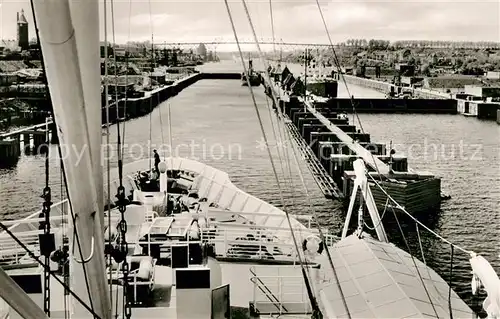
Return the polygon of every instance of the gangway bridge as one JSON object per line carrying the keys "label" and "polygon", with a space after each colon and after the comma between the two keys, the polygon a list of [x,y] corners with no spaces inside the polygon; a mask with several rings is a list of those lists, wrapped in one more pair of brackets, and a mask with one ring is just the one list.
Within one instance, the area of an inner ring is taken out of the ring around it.
{"label": "gangway bridge", "polygon": [[372,155],[370,151],[358,143],[344,131],[335,125],[331,123],[328,119],[315,109],[311,101],[306,100],[304,104],[308,111],[312,114],[327,128],[336,135],[339,140],[347,146],[351,150],[361,158],[363,159],[365,163],[383,175],[389,174],[390,170],[389,165],[385,163],[375,156]]}

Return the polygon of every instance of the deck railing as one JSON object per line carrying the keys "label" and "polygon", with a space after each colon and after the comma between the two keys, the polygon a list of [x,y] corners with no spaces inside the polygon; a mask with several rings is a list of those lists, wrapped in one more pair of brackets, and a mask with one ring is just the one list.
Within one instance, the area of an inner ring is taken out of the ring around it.
{"label": "deck railing", "polygon": [[[291,234],[290,228],[284,227],[260,226],[244,224],[222,223],[212,223],[211,227],[202,231],[204,241],[215,245],[215,250],[218,257],[233,259],[245,259],[292,262],[298,262],[297,251],[293,240],[284,241],[280,238],[289,237],[282,234],[285,233]],[[331,246],[337,241],[337,237],[329,234],[325,236],[326,246]],[[292,230],[297,234],[305,230],[301,228]],[[299,242],[299,249],[302,249],[302,242]],[[312,230],[307,231],[312,232]]]}
{"label": "deck railing", "polygon": [[[199,240],[205,243],[214,245],[217,257],[231,259],[250,259],[258,261],[273,261],[294,263],[298,261],[297,250],[291,236],[291,232],[282,213],[266,213],[254,212],[245,214],[245,219],[240,219],[234,222],[210,222],[208,228],[206,222],[199,225]],[[161,217],[151,211],[144,214],[144,219],[131,224],[127,241],[131,244],[135,244],[145,233],[168,234],[164,240],[171,240],[190,241],[192,224],[193,220],[189,218],[179,224],[181,216]],[[39,248],[39,236],[44,231],[39,229],[39,223],[45,220],[38,217],[39,211],[22,220],[4,222],[23,244],[27,246],[33,251],[38,252]],[[22,258],[26,258],[26,250],[4,231],[0,235],[0,264],[13,264],[20,263]],[[60,246],[69,229],[60,226],[68,223],[67,216],[62,216],[67,205],[67,200],[52,206],[55,216],[50,218],[51,224],[51,232],[56,235],[56,246]],[[303,239],[312,234],[317,234],[318,230],[311,228],[311,216],[293,216],[298,220],[306,221],[302,224],[297,222],[293,231],[296,236],[301,254],[302,254]],[[210,212],[205,218],[212,220],[211,216],[218,216],[217,220],[225,214],[241,214],[237,212],[220,211],[222,212]],[[328,234],[324,236],[326,246],[331,246],[339,239],[335,236]],[[262,219],[263,216],[267,221],[263,224],[257,224],[251,221]],[[117,216],[112,215],[113,225],[117,220]],[[176,223],[172,224],[173,218],[177,219]],[[142,210],[138,206],[134,209]],[[145,243],[150,243],[148,238]]]}
{"label": "deck railing", "polygon": [[[41,211],[37,211],[23,219],[3,222],[22,244],[26,246],[37,255],[39,255],[39,235],[45,232],[39,229],[40,222],[44,222],[45,218],[39,218]],[[27,258],[27,251],[17,243],[6,231],[0,232],[0,264],[14,264],[23,263],[25,258]],[[62,243],[63,234],[60,226],[67,223],[66,217],[63,212],[69,212],[69,204],[67,200],[66,200],[51,205],[51,213],[52,217],[50,217],[51,233],[55,234],[55,240],[56,246]],[[28,257],[27,261],[32,259]]]}
{"label": "deck railing", "polygon": [[311,307],[303,277],[299,266],[282,266],[278,267],[250,267],[251,276],[250,280],[254,284],[253,299],[253,306],[261,314],[311,314]]}

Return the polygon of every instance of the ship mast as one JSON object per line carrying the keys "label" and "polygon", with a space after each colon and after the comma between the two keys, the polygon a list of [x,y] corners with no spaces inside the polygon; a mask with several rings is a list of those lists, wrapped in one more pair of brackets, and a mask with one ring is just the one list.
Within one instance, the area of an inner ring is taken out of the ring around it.
{"label": "ship mast", "polygon": [[[102,138],[101,84],[100,56],[99,43],[99,15],[98,1],[90,0],[84,1],[70,1],[71,18],[73,23],[75,33],[83,92],[84,101],[86,106],[85,111],[88,120],[87,122],[91,154],[92,167],[97,195],[97,202],[102,211],[104,207],[103,175],[101,146]],[[102,212],[99,216],[100,222],[104,229],[104,215]]]}
{"label": "ship mast", "polygon": [[[100,85],[100,81],[94,82],[96,75],[94,68],[99,69],[99,63],[95,63],[95,52],[99,52],[99,38],[94,27],[99,24],[98,0],[77,1],[73,5],[74,25],[71,14],[69,0],[34,0],[34,7],[41,37],[41,42],[52,101],[61,147],[66,150],[63,158],[69,196],[75,218],[70,243],[74,242],[71,261],[72,287],[76,294],[92,307],[97,315],[104,319],[111,319],[111,309],[105,272],[104,241],[101,221],[103,213],[103,201],[98,192],[102,193],[102,182],[96,181],[98,174],[103,175],[100,169],[100,151],[101,141],[96,139],[96,133],[100,133],[100,128],[96,131],[95,127],[101,124],[100,117],[101,104],[94,86]],[[86,315],[83,308],[75,305],[74,311],[77,316]],[[87,291],[87,281],[90,291]]]}

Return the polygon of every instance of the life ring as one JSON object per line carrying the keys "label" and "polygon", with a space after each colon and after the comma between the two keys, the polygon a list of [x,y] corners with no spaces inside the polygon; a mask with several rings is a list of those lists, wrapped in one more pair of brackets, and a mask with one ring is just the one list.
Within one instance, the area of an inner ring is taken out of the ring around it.
{"label": "life ring", "polygon": [[324,249],[324,245],[320,238],[318,236],[314,235],[309,235],[309,236],[305,238],[302,244],[303,251],[312,254],[320,254],[322,253]]}

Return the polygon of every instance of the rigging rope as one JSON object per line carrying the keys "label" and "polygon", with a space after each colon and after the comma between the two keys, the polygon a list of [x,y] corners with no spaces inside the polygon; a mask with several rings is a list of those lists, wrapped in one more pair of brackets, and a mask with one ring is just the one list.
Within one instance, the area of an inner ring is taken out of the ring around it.
{"label": "rigging rope", "polygon": [[[90,293],[88,278],[85,265],[82,265],[87,290],[90,304],[90,307],[79,297],[63,282],[50,270],[50,266],[46,259],[44,264],[11,232],[1,222],[0,225],[20,246],[27,251],[27,253],[44,267],[44,273],[52,275],[74,298],[96,318],[99,318],[94,310],[92,297]],[[50,219],[49,215],[51,206],[51,194],[50,187],[48,187],[48,172],[49,164],[48,162],[49,150],[47,145],[46,162],[45,161],[46,174],[46,187],[44,190],[45,203],[44,204],[45,216],[47,227],[45,232],[50,233]],[[76,230],[74,217],[67,187],[66,177],[64,173],[64,166],[62,152],[60,142],[57,145],[58,154],[60,159],[61,173],[64,179],[64,184],[68,197],[68,201],[73,218],[73,227],[76,237],[81,259],[83,256],[77,230]],[[31,9],[34,20],[35,29],[37,41],[40,45],[40,37],[36,19],[35,8],[34,10],[33,0],[30,0]],[[44,301],[44,309],[46,313],[50,314],[50,290],[47,288],[48,295],[44,295],[44,300],[49,300],[47,303]],[[46,75],[44,75],[43,80],[48,100],[51,101],[50,92]],[[56,128],[54,133],[57,134],[57,125],[53,107],[51,113],[52,117],[52,121]],[[40,46],[41,62],[41,67],[45,72],[45,67],[43,53]],[[46,285],[50,285],[50,280],[47,280]],[[63,249],[64,247],[64,238],[63,240]],[[65,301],[65,308],[66,306],[66,299]]]}
{"label": "rigging rope", "polygon": [[[292,149],[292,153],[296,167],[297,167],[302,185],[304,187],[305,193],[308,203],[310,207],[313,212],[314,221],[319,233],[321,241],[326,245],[327,241],[326,238],[316,217],[317,214],[313,204],[310,198],[308,188],[305,182],[304,175],[300,167],[297,154],[293,144],[291,143],[289,144]],[[351,318],[350,314],[339,280],[330,252],[327,247],[326,252],[328,260],[334,274],[339,291],[342,298],[344,308],[345,308],[348,318]],[[280,106],[277,107],[278,113],[278,118],[282,120],[278,122],[282,124],[283,130],[287,135],[288,140],[291,141],[292,139],[290,131],[286,127],[285,120],[285,116],[282,112]],[[266,68],[265,72],[267,73],[268,78],[270,78],[269,73]],[[274,88],[271,87],[272,92],[274,92]],[[291,165],[290,167],[290,177],[291,175]]]}
{"label": "rigging rope", "polygon": [[[389,198],[387,198],[384,206],[384,210],[377,224],[372,226],[370,226],[363,221],[364,225],[367,229],[372,230],[372,231],[379,227],[382,223],[384,217],[387,211],[387,208],[389,204]],[[367,186],[366,186],[367,188],[369,187]]]}
{"label": "rigging rope", "polygon": [[[110,148],[110,115],[109,106],[108,67],[108,50],[107,17],[107,7],[106,0],[103,1],[104,29],[104,86],[105,106],[106,126],[105,124],[106,138],[106,173],[107,185],[106,194],[107,196],[106,201],[106,205],[108,217],[108,244],[110,248],[111,246],[112,233],[111,228],[111,188],[110,165],[110,157],[111,153]],[[110,253],[109,256],[109,286],[110,302],[112,305],[112,268],[111,266],[112,262],[112,258]]]}
{"label": "rigging rope", "polygon": [[[271,109],[267,95],[266,94],[265,99],[266,103],[270,120],[273,137],[276,142],[276,149],[281,173],[283,177],[284,183],[286,186],[286,167],[289,161],[286,157],[284,161],[282,156],[286,156],[285,148],[286,140],[283,135],[279,123],[279,118],[277,121],[277,134],[273,119],[273,115]],[[269,0],[269,7],[270,11],[272,32],[273,42],[273,48],[275,52],[275,48],[274,39],[275,39],[274,24],[271,0]],[[293,186],[291,182],[290,183],[290,190],[293,194]],[[290,181],[292,180],[292,176],[290,172]],[[293,206],[293,195],[291,198]],[[269,146],[267,143],[266,145],[268,148]]]}
{"label": "rigging rope", "polygon": [[416,223],[432,234],[437,238],[446,243],[463,252],[468,255],[471,255],[473,252],[461,247],[458,245],[451,242],[433,231],[428,227],[418,220],[408,212],[407,212],[405,208],[403,207],[391,197],[383,187],[369,174],[368,175],[368,176],[375,184],[389,199],[391,201],[396,205],[398,209],[404,213],[409,217]]}
{"label": "rigging rope", "polygon": [[[128,83],[129,75],[129,56],[130,54],[129,47],[127,44],[125,51],[125,79],[126,83]],[[128,27],[129,25],[128,32],[128,42],[130,42],[131,34],[131,30],[132,8],[132,0],[129,0],[129,8]],[[125,94],[124,106],[124,110],[127,110],[128,94]],[[125,136],[126,121],[124,121],[123,124],[123,129],[122,134],[124,140],[126,135]],[[124,144],[125,146],[124,142],[122,145],[121,153],[123,156],[124,152]]]}
{"label": "rigging rope", "polygon": [[[111,10],[112,37],[113,45],[114,74],[115,82],[115,102],[117,121],[117,150],[118,164],[119,180],[120,186],[123,186],[123,156],[121,147],[122,143],[121,141],[120,122],[121,121],[119,104],[118,97],[118,76],[117,72],[118,66],[116,56],[116,46],[114,18],[114,0],[110,0]],[[125,120],[126,114],[124,109],[123,119]],[[125,84],[128,85],[128,82]],[[110,167],[107,169],[110,170]]]}
{"label": "rigging rope", "polygon": [[[294,195],[293,178],[291,170],[290,161],[288,154],[286,150],[287,139],[285,136],[285,132],[286,128],[280,125],[279,117],[276,122],[277,129],[274,124],[273,116],[267,95],[265,97],[273,135],[277,145],[276,149],[278,157],[278,161],[283,178],[285,186],[289,186],[289,191],[292,193],[290,199],[292,206],[294,205]],[[278,109],[279,107],[277,99],[274,99],[273,102]],[[287,165],[290,181],[291,182],[287,183]],[[269,74],[265,66],[265,71],[269,79]],[[250,19],[249,12],[246,16]],[[272,10],[272,6],[270,6],[270,10]],[[273,39],[274,37],[274,30],[273,32]],[[267,143],[267,147],[270,147]],[[283,161],[283,156],[285,158]]]}
{"label": "rigging rope", "polygon": [[[287,184],[287,180],[286,172],[288,166],[288,171],[290,180],[289,185],[289,189],[292,196],[290,198],[292,206],[294,204],[294,197],[293,177],[291,169],[290,161],[286,147],[287,141],[290,141],[285,136],[286,128],[282,125],[280,125],[280,117],[277,117],[276,122],[277,130],[278,134],[276,134],[276,130],[274,125],[273,116],[269,102],[267,94],[266,93],[265,97],[272,130],[274,139],[278,143],[276,148],[281,172],[283,176],[285,186]],[[273,13],[272,0],[269,0],[269,6],[272,36],[273,42],[273,48],[274,54],[276,53],[275,42],[275,34]],[[279,105],[275,105],[277,101],[272,101],[276,108],[279,108]],[[282,156],[281,152],[285,158],[283,161]]]}
{"label": "rigging rope", "polygon": [[[63,218],[61,223],[62,225],[62,231],[63,235],[62,240],[62,248],[64,251],[65,243],[65,238],[64,234],[66,234],[66,225],[69,216],[65,216],[66,214],[65,210],[66,204],[62,204],[61,215]],[[69,270],[69,261],[67,257],[66,257],[63,264],[62,269],[62,273],[63,279],[67,285],[69,281],[69,272],[66,271]],[[64,190],[63,186],[64,180],[64,176],[62,168],[64,160],[60,159],[60,186],[61,202],[65,201],[64,200]],[[66,297],[69,293],[65,287],[64,292],[64,318],[66,319],[68,315],[67,310],[68,306],[68,302]],[[68,243],[69,246],[69,240]]]}
{"label": "rigging rope", "polygon": [[[436,233],[419,221],[409,213],[390,196],[385,189],[383,189],[379,183],[369,174],[367,174],[381,191],[387,196],[387,198],[397,205],[397,208],[403,212],[413,220],[416,224],[421,226],[437,238],[446,243],[450,245],[452,249],[452,258],[451,262],[453,262],[453,256],[454,248],[456,248],[470,256],[472,253],[457,245],[452,243]],[[411,251],[401,227],[396,213],[394,209],[391,204],[392,211],[400,231],[403,237],[404,242],[408,250],[408,252],[411,256],[418,274],[420,278],[421,277],[420,273],[416,264],[415,265],[413,254],[412,256]],[[433,304],[424,282],[422,278],[421,278],[425,291],[432,305],[437,317],[439,317]],[[449,308],[451,319],[453,319],[452,314],[451,304],[450,303]],[[451,287],[449,284],[449,300],[451,297]],[[418,232],[417,234],[420,246],[421,244],[420,239],[420,235]],[[450,284],[451,282],[452,268],[450,271]],[[448,301],[451,303],[451,300]]]}
{"label": "rigging rope", "polygon": [[[114,18],[114,2],[115,1],[111,0],[110,4],[111,6],[111,19],[113,50],[114,69],[115,91],[115,97],[114,101],[116,109],[117,125],[118,138],[117,145],[118,159],[120,159],[120,117],[118,95],[118,77],[117,72],[116,47],[115,33]],[[109,286],[110,304],[113,305],[112,282],[112,258],[110,253],[109,256]],[[108,235],[109,239],[108,245],[111,245],[112,236],[111,225],[111,206],[109,201],[108,204]],[[107,170],[110,171],[109,161]],[[110,182],[109,178],[107,182],[109,186],[111,181]],[[107,28],[107,23],[105,23],[105,28]],[[108,99],[107,94],[104,98]],[[127,80],[125,85],[129,84]],[[105,60],[107,63],[107,55]],[[108,136],[108,142],[109,140],[109,134]],[[107,41],[106,44],[107,47]],[[109,142],[108,145],[109,148]]]}
{"label": "rigging rope", "polygon": [[276,54],[275,39],[275,33],[274,24],[273,13],[272,0],[269,0],[269,8],[270,12],[271,28],[272,34],[273,48],[274,54]]}
{"label": "rigging rope", "polygon": [[[334,275],[335,279],[344,307],[346,311],[347,318],[351,319],[351,316],[345,297],[343,290],[340,284],[339,278],[335,267],[333,263],[333,260],[329,251],[326,238],[316,217],[317,214],[313,204],[310,198],[309,192],[306,184],[304,178],[303,174],[298,161],[298,157],[296,153],[296,149],[291,145],[292,149],[292,153],[297,167],[299,171],[299,176],[301,180],[302,185],[304,188],[306,197],[309,205],[313,212],[313,217],[319,233],[320,239],[323,243],[325,245],[326,249],[325,249],[330,266]],[[291,132],[287,131],[289,135],[289,137]]]}
{"label": "rigging rope", "polygon": [[[287,206],[283,196],[283,192],[279,180],[276,168],[269,147],[267,149],[274,175],[278,186],[280,198],[291,232],[292,237],[304,278],[308,294],[310,300],[315,313],[316,314],[320,315],[319,309],[315,297],[313,296],[306,268],[305,268],[297,241],[289,215],[287,211]],[[268,145],[268,141],[262,121],[251,85],[249,77],[246,77],[252,98],[253,103],[256,111],[264,141]],[[245,74],[247,74],[247,72],[243,56],[235,28],[234,22],[231,13],[227,0],[225,2],[231,24],[240,55],[241,62],[242,62]],[[261,61],[265,62],[260,48],[252,21],[245,0],[241,0],[250,25],[261,60]],[[266,69],[266,63],[264,63],[264,68]]]}
{"label": "rigging rope", "polygon": [[[43,240],[49,240],[50,232],[50,214],[52,202],[51,201],[51,189],[49,185],[49,140],[48,125],[47,128],[46,137],[45,178],[45,187],[41,196],[44,200],[41,214],[45,219],[45,223],[40,222],[40,226],[44,231],[44,236]],[[47,266],[44,270],[44,312],[50,317],[50,278],[49,274],[50,270],[50,254],[45,253],[45,257],[44,261],[46,266]]]}
{"label": "rigging rope", "polygon": [[[286,185],[286,167],[289,161],[286,157],[283,162],[282,156],[282,152],[287,155],[285,148],[286,140],[283,135],[279,125],[279,118],[277,121],[277,128],[278,134],[276,134],[276,130],[273,119],[273,115],[271,109],[267,96],[265,98],[266,102],[269,116],[271,125],[272,133],[277,145],[276,149],[278,158],[278,163],[279,163],[282,176]],[[290,185],[290,189],[293,193],[293,185]],[[292,180],[292,176],[290,171],[290,180]],[[270,146],[266,144],[268,148]],[[293,195],[292,198],[293,200]]]}
{"label": "rigging rope", "polygon": [[152,133],[152,109],[153,111],[152,103],[152,99],[150,99],[149,119],[149,132],[148,149],[149,165],[149,169],[151,172],[152,168],[152,161],[153,159],[151,155],[151,151]]}
{"label": "rigging rope", "polygon": [[[240,58],[245,74],[247,74],[247,70],[238,37],[235,27],[231,11],[227,0],[224,0],[228,15],[238,48]],[[260,113],[258,109],[257,104],[250,81],[249,77],[246,77],[247,84],[251,93],[251,96],[254,107],[259,123],[260,128],[264,138],[265,145],[269,146],[268,140],[265,131]],[[272,168],[274,176],[278,185],[279,190],[279,194],[281,201],[283,207],[287,207],[286,206],[283,196],[281,187],[276,169],[269,147],[266,147],[271,163]],[[298,246],[295,242],[296,250],[298,251]]]}
{"label": "rigging rope", "polygon": [[449,285],[448,296],[448,305],[450,317],[450,319],[453,319],[453,314],[451,298],[451,293],[452,289],[451,287],[453,276],[453,270],[454,250],[454,246],[452,245],[450,245],[451,249],[450,264]]}
{"label": "rigging rope", "polygon": [[[416,225],[415,223],[416,229],[417,237],[419,245],[421,251],[422,259],[423,263],[426,264],[425,256],[424,253],[422,243],[420,236],[420,233],[417,222]],[[430,275],[429,276],[430,278]]]}
{"label": "rigging rope", "polygon": [[402,228],[397,217],[397,215],[393,207],[391,205],[391,209],[401,234],[405,245],[410,255],[418,276],[422,284],[433,310],[436,316],[436,318],[439,318],[439,316],[436,309],[431,297],[426,286],[423,278],[415,261],[415,259],[411,251],[411,249],[405,236]]}
{"label": "rigging rope", "polygon": [[[150,98],[149,123],[149,142],[148,149],[149,155],[148,153],[149,159],[149,168],[151,172],[152,166],[152,161],[153,159],[151,155],[152,130],[152,115],[153,109],[152,102],[152,98]],[[151,66],[153,69],[154,65],[154,39],[153,22],[151,4],[151,0],[149,0],[148,3],[150,19],[151,37]],[[150,72],[150,83],[152,87],[152,72]]]}
{"label": "rigging rope", "polygon": [[[293,183],[293,177],[287,144],[291,145],[291,138],[289,134],[287,134],[288,131],[284,122],[284,118],[280,108],[279,103],[276,106],[276,101],[272,101],[278,111],[278,115],[276,118],[276,124],[279,137],[279,142],[277,142],[277,148],[278,158],[282,172],[285,185],[286,183],[286,176],[285,172],[287,166],[290,180],[289,184],[291,196],[290,198],[292,206],[293,204],[294,206],[295,190]],[[276,54],[275,41],[275,35],[273,13],[272,0],[269,0],[269,7],[271,24],[273,44],[273,48],[274,54]],[[272,129],[275,140],[278,141],[278,137],[277,136],[274,125],[273,116],[267,94],[266,93],[265,98],[266,102]],[[280,152],[280,148],[284,154],[284,166]],[[266,67],[266,72],[268,70]],[[268,76],[270,78],[269,73]]]}
{"label": "rigging rope", "polygon": [[[52,203],[51,200],[51,189],[49,185],[49,147],[50,143],[49,136],[49,129],[47,124],[45,151],[45,187],[41,196],[44,200],[42,207],[42,211],[39,217],[44,217],[45,221],[40,223],[40,228],[44,230],[45,241],[49,239],[50,233],[50,212]],[[44,260],[45,264],[44,273],[44,311],[50,318],[50,257],[47,253]],[[41,67],[44,72],[43,82],[48,101],[51,101],[49,88],[46,76],[45,77],[46,71],[43,57],[43,53],[40,45],[41,63]],[[34,7],[33,0],[30,0],[30,2],[34,25],[37,42],[40,44],[40,38],[38,26]],[[55,119],[52,108],[51,112],[53,123],[55,123]],[[52,133],[57,135],[57,129]]]}
{"label": "rigging rope", "polygon": [[[270,120],[273,137],[276,142],[276,149],[278,158],[278,162],[280,167],[280,171],[283,177],[284,184],[287,185],[286,167],[289,161],[287,159],[283,160],[283,156],[286,156],[285,147],[286,141],[280,129],[279,123],[277,119],[277,130],[275,127],[273,119],[273,115],[269,103],[267,95],[265,95],[265,99],[267,106],[269,116]],[[272,30],[273,36],[273,43],[274,41],[274,24],[272,16],[272,9],[271,0],[269,0],[271,19]],[[293,192],[293,186],[290,182],[290,192],[294,193]],[[290,180],[292,179],[292,175],[290,173]],[[291,198],[293,206],[293,195]],[[266,144],[267,147],[271,146]]]}
{"label": "rigging rope", "polygon": [[[319,0],[316,0],[316,2],[321,18],[326,33],[328,38],[329,44],[333,54],[334,62],[338,72],[339,76],[344,84],[352,106],[353,112],[357,119],[359,123],[361,132],[364,134],[364,129],[358,114],[356,111],[354,98],[351,94],[348,86],[344,76],[341,69],[340,60],[339,60],[334,47],[324,16],[320,5]],[[376,171],[378,172],[381,180],[382,180],[374,155],[370,152]]]}
{"label": "rigging rope", "polygon": [[171,121],[172,117],[171,112],[171,107],[170,103],[167,104],[168,108],[168,111],[167,116],[168,114],[167,121],[168,119],[169,137],[170,154],[171,164],[171,170],[173,175],[174,166],[173,168],[173,155],[174,157],[172,146],[173,148],[173,141],[172,143],[173,138],[172,133],[172,125]]}
{"label": "rigging rope", "polygon": [[[453,255],[453,249],[456,248],[470,256],[472,252],[465,249],[447,240],[430,229],[415,218],[410,214],[390,196],[376,180],[369,174],[367,174],[377,186],[391,201],[397,205],[399,209],[412,219],[419,225],[423,227],[432,234],[436,237],[444,242],[448,243],[452,248],[452,257]],[[355,109],[355,105],[353,97],[350,93],[347,83],[343,74],[340,68],[340,64],[334,48],[333,43],[330,36],[327,25],[318,0],[316,0],[317,5],[321,16],[322,21],[326,31],[329,41],[334,57],[334,61],[338,69],[339,76],[341,77],[344,84],[351,100],[352,107],[355,114],[358,120],[360,127],[362,133],[365,133],[360,119]],[[374,155],[370,152],[372,158],[375,166],[376,171],[377,171],[381,181],[382,181],[382,177],[375,161],[374,160]],[[406,244],[409,250],[409,247],[403,234],[400,226],[401,235],[402,234]],[[392,209],[397,222],[397,217],[391,205],[391,209]],[[436,311],[429,295],[429,300],[430,300],[433,307],[434,311]],[[451,306],[450,304],[450,315],[452,318]],[[427,289],[424,284],[422,279],[425,289],[427,294],[428,294]],[[418,267],[415,266],[418,273]],[[451,285],[450,287],[450,295],[451,293]],[[413,261],[413,254],[412,259]]]}
{"label": "rigging rope", "polygon": [[[159,113],[160,129],[161,133],[162,149],[165,144],[164,139],[164,133],[163,128],[162,115],[161,108]],[[164,162],[166,160],[166,156],[164,152],[163,157]]]}
{"label": "rigging rope", "polygon": [[[423,263],[427,266],[427,263],[425,257],[424,251],[420,234],[419,228],[417,223],[415,223],[416,228],[417,238],[418,241],[421,254]],[[439,291],[434,283],[434,281],[432,281],[432,285],[437,295],[442,298],[443,297],[440,291]],[[428,277],[431,278],[430,267],[426,267]]]}
{"label": "rigging rope", "polygon": [[[288,136],[288,140],[285,136],[287,130],[284,124],[280,126],[280,117],[284,122],[284,117],[281,113],[280,107],[276,97],[276,93],[271,87],[271,94],[274,99],[273,103],[277,106],[278,114],[277,123],[280,141],[284,141],[285,143],[281,142],[281,146],[285,155],[285,166],[288,166],[288,171],[290,178],[289,185],[290,183],[290,191],[292,195],[290,199],[291,205],[294,205],[294,197],[295,189],[293,185],[293,178],[289,156],[288,152],[285,145],[286,142],[291,140],[289,133]],[[301,261],[301,265],[305,283],[312,306],[313,304],[314,312],[313,316],[320,316],[321,314],[315,298],[310,286],[311,276],[308,267],[303,266],[304,262]],[[248,19],[254,34],[254,40],[257,46],[260,56],[261,61],[264,65],[264,71],[268,79],[270,79],[269,68],[263,57],[262,51],[260,49],[258,41],[251,20],[248,10],[246,10],[247,16]],[[272,124],[272,115],[268,102],[267,105]],[[294,231],[292,227],[290,226],[291,236],[295,239]],[[287,222],[291,225],[288,214],[287,216]],[[284,178],[286,184],[286,174],[283,173]],[[304,255],[305,262],[307,262],[307,256]],[[303,232],[299,230],[301,237]],[[266,103],[268,101],[266,95]],[[297,254],[301,254],[299,250]],[[280,159],[280,165],[281,163],[281,157]]]}
{"label": "rigging rope", "polygon": [[[339,76],[341,77],[351,101],[352,106],[359,123],[361,131],[364,133],[364,130],[360,119],[355,109],[355,105],[353,97],[350,93],[347,83],[343,74],[341,71],[339,60],[336,54],[326,23],[325,19],[320,6],[319,0],[315,0],[320,13],[321,19],[325,28],[328,38],[334,57],[334,61],[338,69]],[[457,245],[450,242],[430,229],[415,218],[410,214],[386,192],[381,185],[369,174],[367,174],[382,192],[401,210],[418,224],[423,227],[428,231],[441,240],[460,250],[465,253],[470,255],[472,253]],[[375,161],[374,160],[374,155],[370,152],[372,158],[375,165],[375,168],[378,173],[381,181],[382,177]],[[397,221],[397,218],[393,208],[391,207]],[[404,235],[401,228],[400,229],[402,234],[405,241]],[[417,270],[418,273],[418,267]],[[424,286],[425,289],[425,283]],[[429,298],[430,301],[430,295]]]}
{"label": "rigging rope", "polygon": [[[128,280],[129,270],[129,264],[127,260],[128,249],[128,245],[126,240],[127,226],[126,218],[125,217],[126,207],[128,203],[125,192],[125,188],[123,185],[123,159],[121,151],[121,143],[120,120],[118,96],[116,91],[116,99],[115,103],[117,110],[117,115],[118,119],[117,124],[117,138],[118,160],[118,164],[119,184],[116,196],[118,209],[120,213],[120,220],[117,227],[120,232],[120,246],[119,250],[121,255],[117,258],[117,262],[122,261],[123,289],[123,317],[129,319],[131,316],[131,306],[128,293],[130,288]],[[112,29],[113,37],[113,45],[115,45],[114,12],[113,0],[111,0]],[[115,66],[115,78],[117,78],[116,69],[117,71],[116,53],[113,52]],[[111,216],[111,210],[107,215]],[[108,166],[108,171],[111,169]]]}

